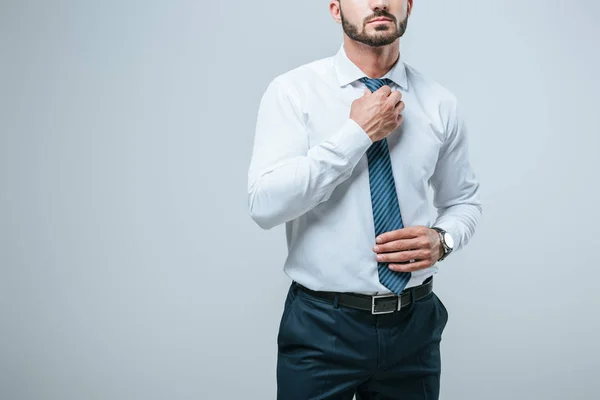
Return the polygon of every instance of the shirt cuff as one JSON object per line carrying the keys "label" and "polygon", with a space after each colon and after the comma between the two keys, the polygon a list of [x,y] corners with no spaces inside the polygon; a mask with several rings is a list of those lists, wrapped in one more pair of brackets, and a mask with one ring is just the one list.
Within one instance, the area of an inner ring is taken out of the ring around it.
{"label": "shirt cuff", "polygon": [[458,251],[461,247],[460,233],[455,223],[447,219],[445,220],[443,219],[438,222],[437,221],[431,226],[437,227],[442,229],[450,234],[454,242],[453,251]]}
{"label": "shirt cuff", "polygon": [[371,139],[365,131],[353,119],[349,118],[339,130],[328,139],[338,150],[340,154],[354,167],[373,143]]}

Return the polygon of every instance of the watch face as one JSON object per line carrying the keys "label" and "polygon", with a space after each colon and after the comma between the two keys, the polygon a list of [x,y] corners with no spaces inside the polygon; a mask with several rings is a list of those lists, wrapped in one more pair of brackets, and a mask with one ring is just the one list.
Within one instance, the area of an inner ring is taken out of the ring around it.
{"label": "watch face", "polygon": [[444,239],[448,247],[452,249],[454,246],[454,242],[452,236],[448,233],[446,232],[444,236]]}

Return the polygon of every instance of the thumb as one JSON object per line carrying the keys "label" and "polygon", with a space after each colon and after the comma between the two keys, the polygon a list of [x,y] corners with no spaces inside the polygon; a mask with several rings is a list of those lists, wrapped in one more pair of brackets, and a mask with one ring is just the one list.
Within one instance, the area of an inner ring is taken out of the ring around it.
{"label": "thumb", "polygon": [[368,94],[371,93],[369,89],[367,88],[365,88],[363,92],[363,96]]}

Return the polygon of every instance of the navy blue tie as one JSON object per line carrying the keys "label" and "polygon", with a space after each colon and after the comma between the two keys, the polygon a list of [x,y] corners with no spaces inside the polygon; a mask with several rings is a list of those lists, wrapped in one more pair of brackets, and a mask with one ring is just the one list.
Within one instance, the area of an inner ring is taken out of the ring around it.
{"label": "navy blue tie", "polygon": [[[367,151],[372,206],[376,236],[383,233],[403,228],[403,224],[399,206],[386,138],[372,144]],[[406,286],[411,276],[411,272],[400,272],[389,269],[387,262],[378,262],[378,271],[380,283],[394,293],[400,294]],[[384,86],[392,83],[391,79],[379,79],[361,78],[360,80],[373,92]]]}

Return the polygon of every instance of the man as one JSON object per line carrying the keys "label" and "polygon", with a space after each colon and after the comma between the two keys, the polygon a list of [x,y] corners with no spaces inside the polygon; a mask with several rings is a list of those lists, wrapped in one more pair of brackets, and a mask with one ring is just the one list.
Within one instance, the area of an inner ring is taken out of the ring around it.
{"label": "man", "polygon": [[[289,253],[283,269],[291,280],[278,333],[277,390],[279,400],[338,399],[438,399],[441,367],[439,343],[449,314],[431,287],[440,261],[468,243],[482,214],[477,181],[468,160],[466,128],[453,93],[419,73],[401,58],[399,38],[404,34],[414,1],[410,0],[330,0],[330,11],[335,21],[342,24],[345,40],[336,55],[306,64],[276,77],[268,86],[259,105],[254,146],[248,174],[249,214],[265,230],[285,223]],[[438,210],[435,220],[430,219],[430,204]],[[428,197],[428,188],[432,188],[432,203]]]}

